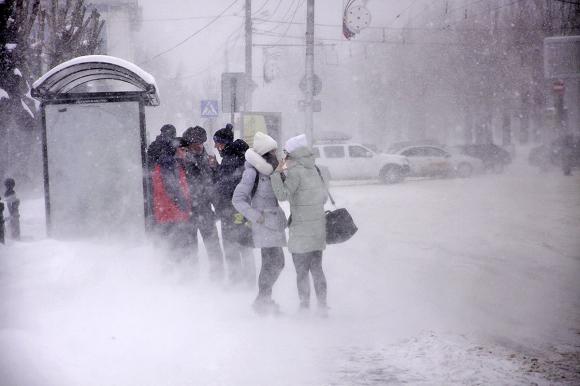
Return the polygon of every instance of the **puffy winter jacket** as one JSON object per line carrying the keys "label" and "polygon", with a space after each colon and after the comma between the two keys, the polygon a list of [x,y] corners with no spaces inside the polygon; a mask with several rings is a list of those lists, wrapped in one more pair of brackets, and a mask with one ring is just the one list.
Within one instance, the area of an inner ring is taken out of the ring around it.
{"label": "puffy winter jacket", "polygon": [[313,251],[324,250],[326,245],[326,240],[324,204],[327,198],[327,192],[329,176],[327,170],[322,167],[320,169],[324,179],[324,184],[315,167],[314,156],[308,148],[301,148],[289,154],[288,167],[284,180],[279,172],[274,172],[271,177],[273,191],[279,201],[289,201],[292,221],[289,227],[289,235],[288,248],[291,253],[305,253]]}
{"label": "puffy winter jacket", "polygon": [[[245,169],[243,173],[241,181],[235,189],[232,200],[233,206],[249,220],[252,224],[252,233],[255,247],[257,248],[286,246],[286,240],[285,230],[287,221],[284,212],[279,206],[270,181],[270,175],[272,172],[272,167],[259,155],[253,149],[249,149],[246,153],[246,158]],[[258,187],[252,199],[251,194],[258,172],[259,176]],[[263,217],[263,223],[258,222]]]}
{"label": "puffy winter jacket", "polygon": [[241,180],[244,169],[245,160],[244,153],[248,149],[248,145],[243,140],[239,139],[226,145],[222,153],[222,161],[215,174],[215,182],[214,189],[215,195],[214,200],[214,204],[217,213],[224,221],[224,219],[233,221],[233,215],[236,211],[232,204],[232,199],[234,190]]}
{"label": "puffy winter jacket", "polygon": [[152,189],[152,200],[151,205],[154,221],[159,224],[164,223],[181,222],[186,221],[190,218],[189,210],[191,203],[190,191],[186,179],[185,171],[181,165],[177,162],[176,155],[176,139],[162,134],[157,137],[150,145],[147,152],[149,165]]}
{"label": "puffy winter jacket", "polygon": [[175,168],[169,169],[157,164],[154,168],[151,175],[153,195],[153,213],[155,222],[159,224],[188,221],[190,217],[190,207],[191,203],[188,186],[184,169],[175,163]]}

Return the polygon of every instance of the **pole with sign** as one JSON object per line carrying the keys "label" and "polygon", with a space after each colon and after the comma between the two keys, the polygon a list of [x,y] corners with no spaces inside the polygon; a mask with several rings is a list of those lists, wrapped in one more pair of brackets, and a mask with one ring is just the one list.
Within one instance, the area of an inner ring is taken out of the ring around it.
{"label": "pole with sign", "polygon": [[565,128],[564,98],[565,92],[565,84],[563,80],[559,79],[554,81],[552,86],[552,90],[555,95],[556,124],[556,128],[559,134],[562,134]]}
{"label": "pole with sign", "polygon": [[[568,36],[548,37],[544,39],[544,64],[545,78],[552,81],[551,91],[554,95],[554,104],[557,135],[565,134],[568,118],[567,116],[569,112],[573,117],[572,121],[577,123],[580,119],[580,35],[575,36]],[[575,83],[578,85],[578,91],[566,94],[566,82],[569,87]],[[566,104],[570,110],[565,109]]]}
{"label": "pole with sign", "polygon": [[240,112],[240,106],[243,106],[245,102],[246,78],[245,73],[222,73],[222,109],[224,113],[231,113],[230,121],[233,125],[235,112]]}

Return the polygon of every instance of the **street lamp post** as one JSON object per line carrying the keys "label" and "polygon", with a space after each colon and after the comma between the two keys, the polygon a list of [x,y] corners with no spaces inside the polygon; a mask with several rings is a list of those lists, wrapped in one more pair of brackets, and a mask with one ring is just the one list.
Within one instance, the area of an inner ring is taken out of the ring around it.
{"label": "street lamp post", "polygon": [[314,94],[313,96],[314,74],[314,0],[307,0],[307,16],[306,39],[305,77],[306,82],[305,99],[305,133],[312,144],[314,139],[313,134],[314,125],[313,118],[313,102]]}

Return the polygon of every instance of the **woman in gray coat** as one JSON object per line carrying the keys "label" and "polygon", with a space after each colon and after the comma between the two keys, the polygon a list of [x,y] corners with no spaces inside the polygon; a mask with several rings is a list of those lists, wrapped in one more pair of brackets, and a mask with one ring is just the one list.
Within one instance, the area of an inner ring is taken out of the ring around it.
{"label": "woman in gray coat", "polygon": [[[286,245],[285,227],[287,222],[284,212],[279,206],[270,181],[270,176],[278,164],[276,154],[277,144],[275,140],[259,131],[254,137],[253,147],[247,150],[245,154],[246,163],[241,181],[235,189],[231,204],[251,222],[254,246],[261,249],[262,263],[258,281],[258,294],[254,304],[255,311],[261,314],[274,313],[278,312],[278,306],[272,299],[272,288],[279,276],[284,266],[284,256],[282,247]],[[252,196],[252,191],[256,182],[257,177],[257,188]]]}
{"label": "woman in gray coat", "polygon": [[328,174],[325,168],[320,169],[321,173],[316,168],[313,154],[307,142],[305,134],[289,139],[285,145],[286,159],[271,176],[272,186],[275,194],[279,201],[290,201],[291,222],[289,228],[289,237],[288,248],[292,255],[297,274],[297,284],[301,310],[307,310],[310,305],[310,273],[312,276],[318,303],[319,313],[323,316],[327,316],[327,284],[322,265],[322,253],[326,246],[325,215],[324,206],[327,196],[327,188]]}

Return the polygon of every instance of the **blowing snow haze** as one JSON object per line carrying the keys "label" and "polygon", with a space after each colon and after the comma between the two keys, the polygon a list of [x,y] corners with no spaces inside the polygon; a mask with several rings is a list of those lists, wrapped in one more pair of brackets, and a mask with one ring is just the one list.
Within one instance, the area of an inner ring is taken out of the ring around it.
{"label": "blowing snow haze", "polygon": [[[580,0],[398,0],[228,0],[202,1],[106,0],[58,2],[0,1],[0,386],[134,385],[580,385]],[[327,244],[324,210],[347,209],[359,230],[351,238],[339,244]]]}

